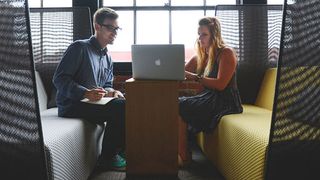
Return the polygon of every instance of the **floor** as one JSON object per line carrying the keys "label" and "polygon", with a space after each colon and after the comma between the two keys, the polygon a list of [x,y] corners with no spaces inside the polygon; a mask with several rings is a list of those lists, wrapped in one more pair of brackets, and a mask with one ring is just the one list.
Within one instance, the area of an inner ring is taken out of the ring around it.
{"label": "floor", "polygon": [[[178,173],[178,177],[177,178],[173,178],[173,180],[225,180],[222,176],[217,170],[204,156],[197,146],[196,148],[193,148],[193,161],[191,165],[187,168],[180,169]],[[94,172],[89,180],[129,180],[126,176],[125,172],[107,171],[105,172]],[[133,179],[136,180],[168,180],[168,177],[143,177],[145,178],[140,177],[139,178],[135,178]],[[130,178],[130,180],[134,180],[132,179],[134,178]]]}

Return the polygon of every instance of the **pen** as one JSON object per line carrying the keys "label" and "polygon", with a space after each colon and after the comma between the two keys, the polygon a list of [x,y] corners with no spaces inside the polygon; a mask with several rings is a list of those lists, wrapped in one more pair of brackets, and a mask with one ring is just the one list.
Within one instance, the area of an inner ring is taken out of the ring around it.
{"label": "pen", "polygon": [[106,94],[107,92],[104,88],[96,86],[92,86],[92,88],[96,89],[100,89],[104,91]]}

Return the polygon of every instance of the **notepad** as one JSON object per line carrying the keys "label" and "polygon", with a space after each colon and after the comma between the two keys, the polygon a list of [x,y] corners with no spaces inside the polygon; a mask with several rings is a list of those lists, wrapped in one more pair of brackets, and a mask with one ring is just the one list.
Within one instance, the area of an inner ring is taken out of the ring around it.
{"label": "notepad", "polygon": [[85,98],[80,101],[83,102],[93,104],[101,105],[105,105],[111,101],[112,100],[116,98],[114,97],[104,97],[99,100],[97,101],[90,101],[89,99]]}

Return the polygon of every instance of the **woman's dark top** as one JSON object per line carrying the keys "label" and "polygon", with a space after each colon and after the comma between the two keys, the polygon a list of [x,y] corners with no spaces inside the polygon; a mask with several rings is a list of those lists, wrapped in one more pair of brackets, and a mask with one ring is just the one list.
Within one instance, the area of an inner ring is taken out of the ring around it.
{"label": "woman's dark top", "polygon": [[[202,92],[197,95],[189,97],[179,97],[179,111],[180,115],[184,121],[188,124],[188,130],[193,133],[197,133],[201,131],[207,132],[211,132],[215,128],[219,122],[222,116],[230,114],[242,113],[243,110],[241,105],[241,101],[238,90],[236,80],[236,73],[234,73],[229,83],[225,89],[221,91],[205,88]],[[212,78],[216,78],[218,73],[219,63],[220,54],[222,50],[220,50],[216,56],[212,71],[209,73],[208,77]]]}

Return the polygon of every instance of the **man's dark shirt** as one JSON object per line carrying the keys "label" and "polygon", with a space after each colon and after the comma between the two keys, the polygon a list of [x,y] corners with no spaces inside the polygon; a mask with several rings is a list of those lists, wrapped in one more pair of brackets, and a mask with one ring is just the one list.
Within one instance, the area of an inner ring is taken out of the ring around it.
{"label": "man's dark shirt", "polygon": [[110,56],[107,52],[106,47],[102,48],[95,37],[94,35],[89,39],[76,41],[70,45],[64,54],[62,59],[57,68],[53,78],[53,82],[57,90],[56,100],[58,108],[58,116],[64,116],[71,110],[73,105],[77,103],[84,98],[84,93],[89,89],[96,87],[102,87],[107,90],[112,88],[113,76],[113,67],[112,60]]}

